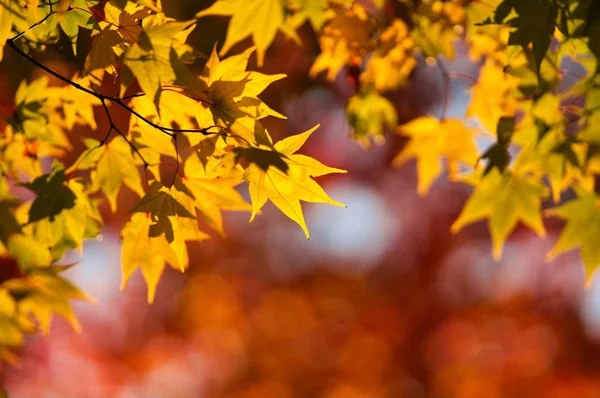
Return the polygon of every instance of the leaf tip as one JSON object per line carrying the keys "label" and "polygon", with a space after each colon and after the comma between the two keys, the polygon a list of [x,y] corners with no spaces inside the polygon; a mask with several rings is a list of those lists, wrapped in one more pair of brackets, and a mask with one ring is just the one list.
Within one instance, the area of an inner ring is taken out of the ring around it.
{"label": "leaf tip", "polygon": [[499,262],[502,256],[503,243],[501,242],[494,242],[493,245],[492,256],[495,262]]}

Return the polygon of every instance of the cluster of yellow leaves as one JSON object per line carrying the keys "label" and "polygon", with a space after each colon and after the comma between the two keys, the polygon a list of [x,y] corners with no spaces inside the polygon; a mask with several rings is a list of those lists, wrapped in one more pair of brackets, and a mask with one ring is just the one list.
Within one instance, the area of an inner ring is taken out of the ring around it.
{"label": "cluster of yellow leaves", "polygon": [[413,37],[421,52],[427,56],[434,57],[442,54],[451,59],[454,58],[454,41],[464,30],[466,15],[464,7],[457,2],[430,1],[432,2],[422,2],[414,15],[415,27],[413,31]]}
{"label": "cluster of yellow leaves", "polygon": [[[102,222],[97,202],[89,195],[101,191],[114,213],[122,185],[141,197],[122,232],[122,289],[138,267],[147,283],[150,303],[166,264],[182,272],[189,266],[188,243],[207,239],[199,221],[224,236],[222,211],[249,211],[251,222],[269,200],[309,235],[300,201],[343,205],[327,195],[313,177],[345,172],[297,152],[317,127],[274,143],[261,121],[267,117],[286,118],[258,98],[267,87],[284,77],[247,70],[249,58],[255,50],[259,67],[264,64],[266,51],[279,32],[299,42],[296,29],[307,22],[317,32],[321,51],[308,73],[314,78],[323,71],[331,82],[346,66],[357,92],[349,98],[346,109],[354,138],[366,146],[382,142],[387,128],[409,139],[392,163],[398,167],[416,158],[419,195],[425,195],[446,166],[451,180],[459,180],[464,170],[475,189],[452,228],[455,233],[471,223],[487,219],[493,242],[493,256],[499,258],[505,240],[520,222],[543,236],[542,201],[551,194],[554,203],[561,203],[561,194],[575,186],[578,198],[545,213],[568,221],[551,256],[580,244],[588,272],[600,266],[600,252],[594,242],[600,234],[600,208],[593,181],[600,170],[597,130],[599,99],[598,81],[590,76],[598,61],[587,61],[595,37],[567,37],[566,33],[555,34],[559,49],[549,49],[557,12],[555,2],[540,2],[543,19],[533,20],[535,7],[515,0],[463,1],[373,2],[368,6],[347,0],[218,0],[189,21],[177,21],[164,15],[161,2],[64,0],[54,3],[31,1],[25,9],[19,0],[0,0],[0,47],[19,31],[32,47],[40,48],[66,34],[74,54],[84,60],[82,76],[75,76],[70,87],[48,87],[46,79],[20,84],[0,142],[0,254],[14,259],[27,278],[15,278],[0,285],[0,357],[10,357],[9,347],[21,344],[23,334],[35,328],[30,316],[46,331],[53,312],[76,324],[68,299],[85,297],[59,275],[61,267],[49,267],[70,248],[82,249],[83,239],[97,236]],[[465,115],[496,135],[499,142],[480,154],[475,143],[478,133],[468,121],[454,118],[422,116],[397,128],[396,108],[382,93],[405,87],[422,54],[430,66],[436,57],[454,58],[456,39],[465,39],[473,62],[485,61],[470,90],[471,99]],[[230,16],[221,56],[249,37],[255,46],[222,60],[214,49],[199,76],[184,66],[195,59],[195,50],[186,43],[189,34],[204,16]],[[39,157],[59,157],[71,147],[66,133],[79,123],[95,128],[93,105],[99,105],[99,97],[112,126],[102,141],[83,139],[87,149],[68,171],[55,161],[50,173],[44,174]],[[121,97],[136,81],[143,92],[128,100],[86,93],[76,88],[98,90],[107,74],[119,80]],[[564,76],[559,66],[566,55],[590,70],[589,76],[562,92],[558,87]],[[133,111],[128,133],[121,132],[109,116],[111,102]],[[11,197],[10,179],[35,193],[35,199],[20,204]],[[91,51],[77,55],[80,30],[91,31]],[[581,27],[585,22],[580,15],[559,29]],[[235,188],[243,182],[248,184],[250,204]],[[73,177],[78,170],[89,170],[89,187],[84,179]],[[404,22],[394,14],[396,6],[410,14]],[[477,25],[492,14],[496,26]],[[569,107],[563,104],[574,95],[576,99]],[[574,105],[585,96],[584,108]],[[20,301],[15,292],[28,293]],[[142,179],[141,164],[148,168]],[[578,118],[566,119],[569,112]]]}
{"label": "cluster of yellow leaves", "polygon": [[[452,41],[466,28],[465,41],[469,47],[469,57],[476,62],[484,61],[477,78],[472,80],[470,101],[464,116],[481,124],[477,130],[466,126],[471,122],[448,118],[420,117],[396,129],[409,140],[394,160],[394,165],[401,166],[414,157],[417,161],[418,194],[426,194],[432,183],[442,172],[444,159],[451,180],[463,180],[474,186],[474,191],[451,229],[456,232],[477,221],[486,220],[492,237],[494,258],[499,259],[505,241],[518,224],[522,223],[542,237],[545,233],[542,215],[563,218],[567,223],[549,258],[579,245],[589,281],[593,272],[600,264],[600,250],[592,244],[600,234],[596,224],[599,202],[594,191],[594,180],[599,171],[596,127],[598,102],[593,71],[598,67],[594,57],[590,57],[587,40],[567,37],[557,31],[555,38],[561,44],[540,60],[541,32],[525,32],[523,27],[476,25],[491,15],[502,0],[493,0],[489,2],[471,2],[463,11],[457,2],[422,2],[423,11],[411,33],[415,47],[427,55],[443,54],[452,58]],[[563,89],[558,87],[567,72],[557,69],[564,57],[569,57],[591,72],[587,76],[577,76],[578,82]],[[480,134],[498,134],[498,143],[481,152],[476,148],[475,139]],[[354,120],[362,95],[350,98],[349,119]],[[362,116],[385,126],[385,119],[361,108]],[[576,189],[578,198],[563,204],[563,192]],[[542,212],[542,204],[549,197],[560,207]],[[507,7],[512,1],[504,1],[505,11],[514,17],[524,18]],[[526,15],[532,11],[524,6],[519,11]],[[574,104],[586,97],[585,105],[581,107]],[[528,39],[531,43],[527,49],[523,46]],[[377,49],[366,67],[367,72]],[[386,87],[380,85],[376,90],[383,91]],[[373,68],[373,77],[380,68]],[[447,26],[454,25],[453,33]]]}
{"label": "cluster of yellow leaves", "polygon": [[[98,236],[103,222],[98,206],[102,199],[90,196],[101,192],[113,213],[117,210],[119,194],[123,186],[141,197],[122,231],[122,289],[138,267],[148,285],[148,302],[154,299],[157,284],[167,264],[183,273],[189,266],[188,244],[210,238],[201,228],[200,221],[224,237],[223,211],[251,211],[251,221],[269,199],[309,235],[299,201],[327,203],[344,206],[330,198],[312,178],[345,171],[324,165],[310,157],[296,153],[317,127],[274,144],[261,120],[269,116],[285,118],[257,97],[271,84],[285,77],[246,70],[254,47],[222,60],[214,49],[199,76],[184,65],[195,58],[195,50],[185,42],[198,20],[178,22],[162,13],[162,3],[148,0],[122,1],[61,0],[54,3],[31,1],[25,9],[19,0],[0,0],[0,48],[13,36],[27,42],[18,44],[20,53],[37,64],[31,48],[43,51],[46,44],[56,44],[59,37],[70,40],[72,53],[83,61],[76,76],[62,78],[71,85],[49,87],[45,77],[21,84],[16,93],[15,104],[2,109],[5,128],[0,137],[0,260],[14,262],[16,275],[0,284],[0,359],[13,359],[12,350],[22,344],[24,334],[40,331],[48,332],[52,315],[60,315],[79,328],[69,300],[88,298],[59,274],[69,267],[56,265],[67,250],[77,248],[81,254],[84,240]],[[317,30],[323,25],[330,2],[349,8],[348,1],[276,1],[261,2],[219,1],[199,15],[232,15],[231,27],[223,52],[246,36],[253,36],[260,65],[265,51],[279,29],[296,39],[294,30],[307,21]],[[83,137],[86,149],[66,171],[58,160],[71,146],[67,133],[79,124],[97,128],[93,106],[105,111],[110,127],[102,141]],[[132,112],[129,131],[122,132],[111,116],[115,104]],[[107,76],[120,83],[119,97],[99,93]],[[34,193],[34,200],[17,201],[11,192],[16,183]],[[88,54],[81,54],[80,32],[90,31],[91,45]],[[236,187],[247,182],[251,204],[246,202]],[[123,99],[135,81],[143,91]],[[40,160],[44,158],[55,158],[50,172]],[[76,174],[88,170],[84,179]],[[39,68],[55,72],[39,63]]]}
{"label": "cluster of yellow leaves", "polygon": [[393,160],[393,166],[400,167],[413,158],[417,159],[417,171],[419,178],[417,192],[422,195],[426,195],[434,180],[438,178],[442,172],[442,157],[445,157],[451,178],[456,178],[460,170],[460,164],[474,167],[478,157],[478,153],[474,139],[474,131],[466,126],[463,121],[456,119],[447,119],[440,121],[430,116],[425,116],[416,119],[398,128],[399,133],[410,139],[403,149]]}
{"label": "cluster of yellow leaves", "polygon": [[413,54],[414,50],[414,42],[409,33],[408,28],[404,22],[397,20],[380,35],[378,44],[372,54],[364,71],[360,77],[362,84],[373,84],[376,90],[380,92],[397,89],[407,83],[407,79],[412,70],[416,67],[416,60]]}
{"label": "cluster of yellow leaves", "polygon": [[[0,360],[16,363],[19,358],[12,353],[23,343],[24,335],[38,332],[49,333],[51,319],[56,314],[66,319],[76,329],[80,328],[70,303],[71,299],[80,299],[94,302],[59,274],[69,267],[49,266],[53,261],[52,245],[38,239],[44,239],[31,231],[35,228],[40,231],[42,224],[34,223],[22,228],[23,218],[27,218],[27,205],[19,207],[14,215],[9,211],[19,203],[6,196],[7,192],[0,192],[0,215],[2,222],[2,228],[0,232],[0,259],[5,275],[11,276],[0,283]],[[52,226],[47,224],[44,229],[48,236],[59,231],[52,231]]]}
{"label": "cluster of yellow leaves", "polygon": [[197,13],[195,18],[201,18],[207,16],[231,16],[225,41],[220,52],[221,56],[225,55],[234,45],[250,36],[257,50],[258,65],[263,66],[266,51],[275,38],[279,31],[292,39],[299,41],[294,31],[305,22],[309,22],[315,30],[319,30],[327,19],[327,15],[330,5],[339,5],[347,7],[353,2],[349,0],[217,0],[212,6]]}
{"label": "cluster of yellow leaves", "polygon": [[[282,212],[300,225],[308,237],[308,231],[299,201],[341,204],[331,199],[311,177],[345,171],[328,167],[309,157],[295,153],[316,128],[273,144],[270,136],[260,120],[268,116],[285,118],[257,98],[269,85],[286,75],[269,75],[247,70],[248,60],[255,48],[251,48],[242,53],[221,60],[214,48],[200,76],[185,74],[180,81],[183,85],[168,85],[161,95],[158,113],[149,97],[134,98],[131,103],[136,112],[162,126],[176,126],[180,129],[194,129],[198,131],[177,132],[173,139],[139,119],[131,118],[130,132],[133,143],[148,162],[155,179],[150,186],[150,190],[132,210],[134,214],[122,232],[123,289],[132,272],[139,267],[148,285],[148,300],[153,301],[157,284],[166,264],[183,272],[189,265],[186,241],[202,241],[210,237],[199,230],[198,218],[220,234],[224,235],[222,211],[252,211],[251,221],[267,201],[271,200]],[[95,141],[88,145],[97,153],[82,160],[83,168],[96,167],[91,177],[93,187],[102,189],[113,204],[119,186],[124,183],[136,192],[140,192],[139,175],[135,166],[121,167],[124,157],[118,160],[107,157],[109,152],[132,155],[124,140],[113,148],[117,136],[100,152],[94,149]],[[161,179],[161,169],[167,158],[176,171],[172,178]],[[234,187],[247,181],[252,205],[247,203]],[[122,169],[115,173],[98,171],[100,160]],[[245,168],[238,162],[243,159],[247,162]],[[135,160],[127,159],[131,166]]]}
{"label": "cluster of yellow leaves", "polygon": [[373,38],[377,26],[375,20],[362,6],[355,4],[350,10],[332,10],[320,36],[321,53],[315,60],[309,72],[310,76],[314,77],[321,72],[327,71],[327,80],[334,80],[339,72],[344,66],[353,64],[359,65],[364,57],[377,46]]}

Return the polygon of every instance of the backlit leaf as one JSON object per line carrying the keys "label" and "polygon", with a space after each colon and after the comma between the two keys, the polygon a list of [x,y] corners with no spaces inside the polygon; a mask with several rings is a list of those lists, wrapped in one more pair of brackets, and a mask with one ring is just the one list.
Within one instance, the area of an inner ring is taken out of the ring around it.
{"label": "backlit leaf", "polygon": [[473,193],[465,205],[459,217],[453,224],[451,230],[456,233],[465,226],[480,220],[487,219],[493,242],[493,254],[495,259],[500,259],[504,242],[520,221],[541,236],[545,235],[541,214],[541,202],[547,195],[547,188],[537,179],[513,174],[504,175],[493,169],[479,181]]}
{"label": "backlit leaf", "polygon": [[326,203],[344,207],[342,203],[332,200],[325,192],[311,177],[324,175],[332,173],[343,173],[347,171],[328,167],[309,157],[294,153],[314,131],[317,126],[304,133],[289,137],[276,143],[274,149],[286,155],[285,161],[290,169],[285,173],[271,165],[266,172],[252,163],[246,170],[243,177],[249,184],[249,190],[252,203],[252,213],[250,221],[252,221],[258,212],[264,205],[268,199],[274,204],[287,216],[301,226],[308,239],[309,235],[300,204],[300,200],[309,202]]}

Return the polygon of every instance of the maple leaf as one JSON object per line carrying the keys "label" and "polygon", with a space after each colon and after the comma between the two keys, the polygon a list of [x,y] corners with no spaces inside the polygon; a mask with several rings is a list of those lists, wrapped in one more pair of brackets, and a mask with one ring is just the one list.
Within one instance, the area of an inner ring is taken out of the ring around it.
{"label": "maple leaf", "polygon": [[14,208],[18,207],[18,202],[10,199],[0,199],[0,242],[6,245],[8,241],[8,239],[11,235],[21,233],[21,228],[14,215]]}
{"label": "maple leaf", "polygon": [[598,196],[593,192],[586,192],[581,190],[577,190],[577,198],[569,201],[561,206],[553,209],[546,210],[545,214],[552,217],[560,218],[566,221],[566,225],[562,231],[556,244],[546,258],[550,259],[570,249],[581,246],[581,256],[585,267],[586,275],[586,281],[588,285],[594,273],[600,264],[600,250],[598,244],[598,236],[600,236],[600,204]]}
{"label": "maple leaf", "polygon": [[51,173],[40,176],[30,183],[22,184],[26,188],[37,194],[36,198],[33,202],[29,211],[29,217],[28,224],[48,217],[52,223],[58,214],[60,214],[63,210],[73,208],[75,205],[76,196],[66,183],[66,178],[64,169],[57,169]]}
{"label": "maple leaf", "polygon": [[178,262],[174,265],[179,271],[184,272],[187,268],[189,264],[189,257],[187,249],[186,241],[192,241],[199,242],[208,239],[210,236],[199,230],[198,217],[198,213],[195,208],[200,208],[195,204],[199,202],[194,197],[192,191],[180,176],[176,175],[171,188],[170,192],[174,199],[182,205],[194,217],[181,216],[177,215],[169,217],[174,229],[174,240],[169,243],[176,255]]}
{"label": "maple leaf", "polygon": [[[545,176],[548,180],[552,195],[552,199],[555,203],[559,203],[561,199],[561,193],[573,185],[592,190],[594,185],[593,168],[592,161],[587,165],[588,170],[582,167],[585,162],[587,147],[586,143],[579,142],[575,136],[565,136],[563,127],[555,127],[550,129],[544,124],[529,123],[530,127],[523,127],[516,130],[514,138],[515,142],[521,144],[522,148],[514,162],[514,169],[520,172],[530,172],[538,176]],[[541,132],[544,132],[540,139]]]}
{"label": "maple leaf", "polygon": [[0,288],[0,345],[5,346],[18,346],[22,344],[23,340],[23,333],[17,325],[15,325],[14,319],[17,314],[17,303],[8,290],[4,288]]}
{"label": "maple leaf", "polygon": [[208,109],[212,115],[212,125],[227,127],[230,131],[248,141],[254,141],[261,138],[263,134],[261,125],[256,121],[269,116],[285,119],[286,117],[268,107],[258,96],[272,83],[285,77],[285,74],[268,75],[257,72],[246,70],[248,60],[255,48],[250,48],[240,54],[220,60],[215,47],[211,54],[200,77],[187,82],[190,88],[174,87],[182,93],[199,101],[196,120],[200,123],[206,120],[205,110]]}
{"label": "maple leaf", "polygon": [[117,71],[117,58],[114,48],[123,43],[118,33],[107,26],[94,35],[90,52],[86,58],[84,69],[86,74],[95,78],[96,85],[100,86],[105,72],[116,77]]}
{"label": "maple leaf", "polygon": [[553,37],[558,13],[558,7],[555,2],[548,0],[532,0],[524,2],[520,0],[504,0],[496,9],[493,15],[488,18],[483,24],[509,24],[512,28],[508,42],[509,45],[518,46],[525,51],[531,45],[533,55],[535,62],[536,70],[539,74],[540,67],[549,47]]}
{"label": "maple leaf", "polygon": [[508,149],[511,142],[511,139],[515,129],[515,117],[504,117],[499,120],[497,130],[497,142],[485,151],[480,157],[480,159],[487,159],[488,163],[483,173],[484,176],[490,172],[494,167],[497,168],[500,173],[503,173],[511,159]]}
{"label": "maple leaf", "polygon": [[257,62],[259,67],[263,66],[265,52],[274,39],[284,22],[284,12],[281,0],[218,0],[210,7],[196,14],[196,18],[201,18],[209,15],[228,16],[232,16],[227,33],[226,38],[220,53],[221,56],[227,53],[233,45],[246,38],[251,36],[257,50]]}
{"label": "maple leaf", "polygon": [[9,236],[6,243],[7,252],[11,257],[15,258],[21,269],[26,270],[34,268],[45,267],[49,266],[53,260],[50,250],[46,247],[42,246],[37,240],[30,236],[21,233],[17,233]]}
{"label": "maple leaf", "polygon": [[[57,202],[48,209],[49,204],[42,200],[34,207],[35,201],[25,203],[16,210],[15,214],[20,224],[26,224],[23,229],[24,234],[35,237],[41,244],[51,248],[53,256],[57,259],[61,257],[66,249],[78,248],[81,254],[83,239],[97,237],[102,221],[97,205],[97,201],[91,199],[88,195],[86,187],[78,178],[72,178],[64,182],[64,170],[59,162],[55,162],[53,171],[49,176],[55,176],[52,184],[46,189],[47,181],[43,183],[44,191],[51,195],[51,203]],[[60,197],[68,195],[69,199],[74,194],[73,205],[70,199],[62,203]]]}
{"label": "maple leaf", "polygon": [[160,279],[166,263],[173,265],[177,263],[176,255],[163,235],[156,237],[150,237],[149,235],[152,222],[150,214],[141,214],[137,213],[132,215],[131,219],[124,227],[121,232],[122,244],[122,254],[121,259],[122,263],[123,277],[121,285],[121,291],[125,288],[128,280],[132,273],[139,267],[146,282],[148,287],[148,294],[147,299],[149,303],[153,302],[157,284]]}
{"label": "maple leaf", "polygon": [[54,146],[65,148],[69,148],[69,143],[62,129],[54,122],[56,118],[56,113],[52,106],[56,104],[57,96],[57,91],[48,88],[48,79],[45,77],[33,81],[29,84],[25,81],[21,82],[15,94],[15,100],[16,110],[7,121],[12,126],[14,131],[23,133],[28,140],[33,141],[43,141]]}
{"label": "maple leaf", "polygon": [[504,242],[520,220],[540,236],[545,236],[545,231],[541,216],[541,202],[547,195],[547,189],[538,178],[514,174],[500,174],[496,169],[492,169],[488,174],[479,181],[473,193],[466,203],[460,215],[451,228],[453,233],[460,231],[464,226],[483,219],[488,219],[488,225],[493,241],[493,254],[496,261],[500,258]]}
{"label": "maple leaf", "polygon": [[176,69],[181,64],[180,55],[187,50],[185,43],[186,39],[194,25],[193,22],[180,22],[168,21],[154,25],[150,25],[153,21],[146,17],[144,21],[151,20],[148,24],[140,33],[138,42],[134,42],[128,47],[123,56],[125,64],[137,79],[144,93],[152,99],[159,113],[158,107],[163,86],[174,82],[176,77]]}
{"label": "maple leaf", "polygon": [[221,211],[225,210],[234,211],[250,211],[251,207],[234,188],[236,186],[243,182],[241,173],[232,173],[225,177],[220,177],[202,164],[197,156],[190,156],[186,161],[184,168],[184,175],[183,182],[195,197],[195,206],[210,226],[224,237],[223,223]]}
{"label": "maple leaf", "polygon": [[70,302],[71,299],[82,300],[92,303],[96,301],[82,292],[70,282],[59,274],[69,267],[53,266],[33,269],[29,272],[26,278],[12,279],[3,283],[3,287],[10,291],[15,296],[25,297],[19,301],[19,310],[23,318],[18,321],[24,323],[29,316],[33,316],[36,320],[44,333],[48,334],[50,330],[50,325],[53,315],[57,314],[67,320],[76,331],[81,329]]}
{"label": "maple leaf", "polygon": [[398,118],[396,110],[393,104],[386,98],[380,95],[375,91],[364,91],[359,94],[354,95],[350,97],[346,106],[346,112],[349,123],[353,129],[351,135],[356,140],[365,147],[369,147],[372,140],[378,143],[384,143],[385,128],[393,129],[396,127]]}
{"label": "maple leaf", "polygon": [[18,18],[19,14],[19,10],[20,6],[18,2],[14,0],[0,0],[0,61],[2,61],[3,55],[3,51],[5,43],[12,35],[13,19]]}
{"label": "maple leaf", "polygon": [[319,31],[327,19],[327,12],[329,4],[329,0],[288,0],[285,2],[287,11],[291,11],[292,15],[287,17],[285,23],[295,28],[301,26],[305,21],[309,21],[315,31]]}
{"label": "maple leaf", "polygon": [[[189,265],[189,257],[186,242],[191,241],[199,242],[210,237],[199,230],[194,198],[185,181],[176,174],[169,189],[160,182],[155,180],[150,187],[150,192],[129,212],[133,214],[130,221],[122,231],[123,244],[122,253],[123,280],[121,288],[125,288],[128,278],[136,268],[140,267],[148,286],[148,301],[152,303],[156,287],[166,263],[183,273]],[[139,250],[146,250],[146,253],[139,253]]]}
{"label": "maple leaf", "polygon": [[460,163],[470,166],[474,166],[477,159],[477,148],[475,144],[472,130],[465,126],[463,122],[457,119],[447,119],[440,121],[430,116],[423,116],[397,128],[400,133],[407,136],[411,139],[393,161],[393,165],[399,167],[412,158],[417,158],[417,171],[419,179],[417,191],[421,195],[426,195],[433,181],[442,173],[442,157],[446,158],[451,179],[457,175]]}
{"label": "maple leaf", "polygon": [[97,27],[96,23],[91,12],[88,7],[86,0],[71,0],[70,6],[67,12],[62,13],[59,18],[59,24],[62,30],[69,39],[72,45],[73,54],[77,56],[77,43],[79,31],[80,28],[91,30]]}
{"label": "maple leaf", "polygon": [[116,27],[116,31],[126,42],[138,42],[143,29],[141,23],[142,20],[150,14],[150,9],[127,1],[125,8],[121,9],[109,2],[105,5],[104,10],[106,21],[110,23],[111,29]]}
{"label": "maple leaf", "polygon": [[[62,117],[60,122],[66,129],[71,130],[77,124],[90,126],[94,131],[97,127],[93,107],[102,104],[97,98],[86,93],[70,85],[61,87],[48,87],[49,105],[56,108],[59,108],[62,113]],[[71,80],[84,87],[89,88],[92,86],[87,78],[77,78],[76,76]]]}
{"label": "maple leaf", "polygon": [[287,216],[299,224],[305,233],[306,237],[309,238],[309,234],[302,211],[300,200],[309,202],[324,203],[345,207],[342,203],[332,200],[325,192],[311,177],[316,177],[332,173],[343,173],[347,171],[326,166],[310,157],[295,153],[319,126],[318,125],[303,133],[288,137],[276,143],[273,148],[285,156],[284,160],[290,168],[286,174],[274,167],[270,167],[265,171],[252,163],[246,170],[243,177],[249,184],[249,190],[252,203],[252,213],[250,221],[252,221],[258,212],[264,205],[268,199],[274,204]]}
{"label": "maple leaf", "polygon": [[129,145],[122,137],[118,136],[108,143],[100,146],[100,142],[92,139],[85,139],[84,142],[89,149],[80,155],[80,160],[76,161],[74,165],[79,169],[93,169],[91,175],[92,186],[90,190],[94,191],[101,189],[107,197],[111,210],[116,212],[117,198],[122,183],[141,197],[144,193],[140,176],[133,156]]}
{"label": "maple leaf", "polygon": [[173,242],[174,238],[174,230],[172,221],[172,217],[180,217],[195,218],[193,214],[174,198],[169,189],[156,180],[151,185],[149,191],[129,213],[139,212],[150,213],[153,224],[149,228],[150,237],[156,237],[164,235],[168,243]]}
{"label": "maple leaf", "polygon": [[238,162],[242,157],[248,162],[255,165],[265,172],[272,166],[278,169],[284,173],[288,173],[289,167],[285,160],[286,156],[276,151],[252,147],[238,147],[231,150],[235,155],[235,161]]}
{"label": "maple leaf", "polygon": [[471,101],[466,112],[466,116],[477,118],[490,133],[496,131],[500,117],[513,117],[518,107],[516,98],[511,94],[519,85],[520,79],[504,73],[501,66],[489,58],[480,71],[480,76],[476,83],[471,89],[472,94]]}

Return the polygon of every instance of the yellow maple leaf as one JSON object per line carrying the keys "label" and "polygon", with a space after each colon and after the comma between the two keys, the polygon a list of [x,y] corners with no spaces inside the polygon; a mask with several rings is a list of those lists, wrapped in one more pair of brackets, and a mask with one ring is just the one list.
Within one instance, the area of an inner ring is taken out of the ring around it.
{"label": "yellow maple leaf", "polygon": [[150,14],[150,9],[130,2],[127,2],[124,9],[122,10],[109,2],[107,2],[104,8],[104,13],[106,21],[110,23],[110,28],[115,29],[123,39],[129,42],[137,42],[142,31],[142,26],[140,22],[142,20]]}
{"label": "yellow maple leaf", "polygon": [[152,221],[149,214],[135,213],[121,231],[122,243],[122,257],[121,255],[123,277],[121,285],[121,291],[125,288],[128,280],[135,269],[140,268],[148,286],[148,293],[147,297],[149,304],[153,301],[157,285],[163,272],[166,263],[169,263],[172,267],[177,267],[178,261],[177,256],[163,235],[156,237],[150,237],[149,232]]}
{"label": "yellow maple leaf", "polygon": [[197,156],[193,155],[186,160],[184,168],[184,175],[183,182],[188,189],[192,192],[195,198],[195,205],[209,225],[224,237],[223,223],[221,211],[225,210],[236,211],[250,211],[251,207],[234,188],[242,182],[242,174],[238,173],[223,177],[217,176],[215,172],[211,172],[210,167],[205,167]]}
{"label": "yellow maple leaf", "polygon": [[541,215],[541,202],[547,195],[547,189],[538,178],[515,174],[503,175],[497,169],[493,169],[478,182],[474,191],[466,203],[460,215],[450,228],[454,234],[467,225],[486,218],[493,242],[493,254],[496,261],[500,258],[504,242],[520,221],[541,236],[546,235]]}
{"label": "yellow maple leaf", "polygon": [[[552,195],[552,200],[556,203],[560,202],[561,194],[574,184],[588,191],[593,191],[594,183],[594,177],[592,173],[586,172],[580,167],[585,161],[587,150],[587,144],[581,143],[569,143],[564,136],[564,128],[554,128],[547,132],[544,137],[538,140],[538,130],[536,126],[532,128],[525,127],[517,129],[514,138],[515,143],[524,142],[523,146],[515,160],[513,168],[521,173],[529,172],[541,178],[547,176]],[[597,167],[597,162],[591,161],[588,165],[588,172]],[[530,135],[530,139],[525,139],[525,135]]]}
{"label": "yellow maple leaf", "polygon": [[308,202],[326,203],[342,207],[346,207],[342,203],[332,200],[325,192],[311,177],[316,177],[332,173],[346,173],[345,170],[325,166],[313,158],[295,153],[319,126],[319,124],[306,132],[285,138],[274,145],[274,149],[285,157],[282,158],[289,167],[286,173],[275,167],[271,166],[265,171],[253,163],[246,170],[243,177],[249,184],[249,190],[252,202],[252,213],[250,221],[252,221],[258,212],[264,205],[268,199],[274,204],[287,216],[299,224],[305,233],[306,237],[309,238],[309,234],[302,211],[300,200]]}
{"label": "yellow maple leaf", "polygon": [[116,31],[111,29],[110,26],[106,26],[93,36],[91,49],[85,61],[84,70],[88,78],[99,87],[101,85],[103,78],[105,72],[116,77],[117,71],[117,61],[115,49],[124,42]]}
{"label": "yellow maple leaf", "polygon": [[598,237],[600,234],[600,200],[595,193],[578,190],[578,197],[557,208],[547,210],[545,213],[550,216],[560,218],[566,221],[565,225],[556,244],[546,258],[550,259],[570,249],[581,246],[581,257],[585,266],[586,276],[586,284],[589,284],[594,273],[600,264],[600,247],[598,244]]}
{"label": "yellow maple leaf", "polygon": [[226,38],[222,48],[219,54],[223,55],[229,51],[233,45],[250,36],[257,48],[257,59],[259,67],[263,65],[265,52],[274,39],[284,22],[284,12],[281,0],[218,0],[210,7],[196,14],[196,18],[212,15],[230,16],[232,17],[228,28]]}
{"label": "yellow maple leaf", "polygon": [[76,331],[80,331],[80,325],[69,301],[73,299],[82,300],[92,303],[97,302],[82,292],[70,282],[58,274],[69,267],[53,266],[35,269],[30,272],[27,278],[14,278],[3,283],[3,288],[25,296],[18,304],[18,324],[26,329],[30,329],[28,333],[34,332],[36,329],[32,327],[31,317],[36,320],[40,328],[44,334],[49,334],[51,321],[55,313],[67,320]]}
{"label": "yellow maple leaf", "polygon": [[301,26],[305,21],[309,21],[315,31],[319,31],[327,19],[327,12],[329,4],[329,0],[287,0],[285,5],[287,11],[292,13],[287,17],[285,22],[294,28]]}
{"label": "yellow maple leaf", "polygon": [[122,230],[122,260],[123,280],[120,289],[124,289],[131,274],[136,268],[140,268],[148,286],[148,301],[152,303],[156,287],[166,264],[181,272],[185,271],[189,264],[189,256],[186,241],[199,241],[208,239],[208,235],[199,230],[196,211],[194,207],[194,200],[189,191],[180,178],[176,176],[171,187],[167,188],[160,181],[155,181],[150,185],[150,190],[130,212],[134,214]]}
{"label": "yellow maple leaf", "polygon": [[285,77],[285,74],[268,75],[257,72],[246,70],[249,57],[256,48],[252,47],[242,53],[220,60],[215,47],[205,66],[202,75],[198,78],[188,77],[187,88],[172,85],[172,90],[177,90],[182,94],[194,99],[200,103],[196,108],[196,119],[199,124],[207,124],[207,109],[212,115],[211,125],[216,125],[227,128],[234,135],[240,136],[244,140],[252,142],[261,138],[261,126],[257,121],[268,116],[285,119],[286,117],[267,106],[258,96],[272,83]]}
{"label": "yellow maple leaf", "polygon": [[478,154],[474,139],[474,131],[466,126],[463,122],[457,119],[447,119],[440,121],[432,116],[423,116],[397,128],[399,132],[411,139],[393,161],[393,166],[400,167],[410,159],[417,158],[417,171],[419,179],[417,191],[421,195],[426,195],[432,183],[442,173],[442,157],[446,158],[450,175],[452,179],[458,174],[460,163],[470,166],[474,166],[477,160]]}
{"label": "yellow maple leaf", "polygon": [[98,141],[89,139],[84,140],[89,149],[80,156],[81,161],[74,164],[79,169],[92,169],[91,177],[92,185],[91,191],[102,190],[107,198],[112,212],[116,211],[117,197],[122,184],[126,186],[140,197],[144,195],[144,190],[142,186],[141,179],[135,160],[128,143],[122,137],[118,136],[101,146]]}
{"label": "yellow maple leaf", "polygon": [[513,116],[518,108],[517,101],[514,95],[509,94],[519,86],[520,79],[508,74],[504,73],[502,66],[497,64],[494,60],[488,59],[480,71],[480,75],[476,84],[471,88],[472,96],[471,101],[466,112],[466,116],[477,118],[488,131],[492,133],[496,131],[496,128],[501,117],[506,116]]}

